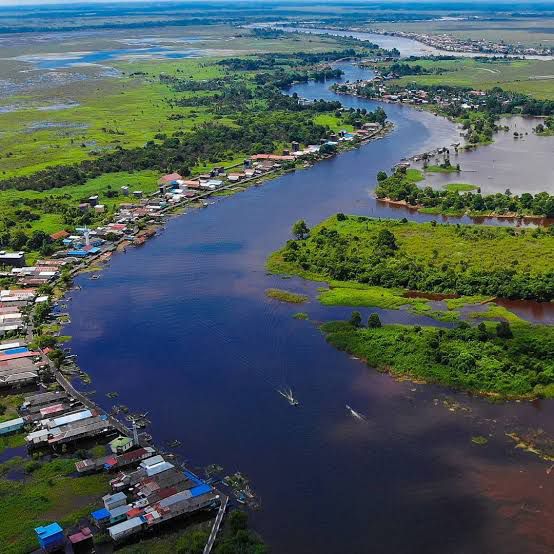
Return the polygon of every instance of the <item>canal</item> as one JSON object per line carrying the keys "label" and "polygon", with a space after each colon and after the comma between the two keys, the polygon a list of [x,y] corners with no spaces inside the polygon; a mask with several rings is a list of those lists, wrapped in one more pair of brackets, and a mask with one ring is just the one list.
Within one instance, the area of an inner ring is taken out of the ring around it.
{"label": "canal", "polygon": [[[311,225],[336,212],[427,220],[432,218],[379,205],[370,194],[378,170],[389,170],[400,158],[453,142],[459,131],[442,118],[401,106],[384,107],[396,127],[389,136],[301,171],[286,175],[171,220],[161,234],[142,247],[114,256],[99,280],[90,280],[85,273],[76,280],[83,290],[73,293],[70,303],[71,324],[65,329],[82,368],[91,375],[96,400],[108,410],[114,402],[128,405],[132,411],[148,411],[152,424],[148,430],[161,445],[178,438],[182,445],[176,450],[195,467],[217,462],[229,473],[239,470],[249,477],[262,507],[251,515],[252,522],[276,554],[390,553],[547,552],[554,548],[552,479],[546,472],[547,466],[533,455],[517,450],[505,432],[539,427],[554,433],[554,402],[494,404],[438,387],[395,381],[328,345],[313,322],[292,319],[298,308],[267,299],[263,291],[272,286],[308,293],[312,300],[301,309],[319,320],[350,312],[339,308],[326,309],[315,302],[316,284],[268,275],[264,266],[267,256],[289,238],[292,222],[303,217]],[[311,83],[294,87],[298,95],[309,98],[335,97],[328,89],[329,83]],[[429,321],[399,311],[376,310],[384,321]],[[301,405],[293,409],[275,390],[290,385]],[[346,106],[374,108],[376,104],[356,98],[339,97]],[[346,64],[347,79],[366,77],[368,72]],[[365,416],[365,421],[357,420],[345,409],[346,403]],[[471,441],[474,436],[487,436],[488,444],[479,446]],[[116,401],[105,397],[110,390],[120,393]]]}

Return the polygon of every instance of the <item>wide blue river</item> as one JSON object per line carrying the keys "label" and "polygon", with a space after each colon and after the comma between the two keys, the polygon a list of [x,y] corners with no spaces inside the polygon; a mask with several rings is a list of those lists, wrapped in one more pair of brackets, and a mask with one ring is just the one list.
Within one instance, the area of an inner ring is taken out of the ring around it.
{"label": "wide blue river", "polygon": [[[384,106],[396,129],[385,138],[300,171],[170,220],[163,232],[142,247],[114,256],[99,280],[90,280],[86,274],[76,279],[82,287],[70,300],[71,323],[66,330],[81,367],[91,375],[96,400],[107,409],[114,403],[124,403],[134,411],[148,411],[152,424],[149,431],[159,445],[177,438],[183,444],[176,450],[195,467],[217,462],[229,473],[239,470],[249,477],[262,505],[250,520],[277,554],[406,553],[540,553],[553,551],[553,481],[543,461],[516,448],[505,432],[540,427],[554,433],[553,402],[494,404],[438,387],[397,382],[328,345],[313,322],[292,319],[297,307],[267,299],[263,291],[274,286],[308,293],[313,300],[302,308],[316,321],[349,314],[349,309],[320,307],[315,299],[316,285],[266,274],[265,258],[290,237],[291,223],[302,217],[311,225],[338,211],[372,216],[426,218],[378,205],[370,193],[378,170],[389,170],[400,158],[452,142],[458,135],[452,123],[405,106]],[[295,87],[300,97],[337,98],[327,89],[330,83],[312,83]],[[275,390],[290,385],[302,405],[293,409]],[[377,310],[384,321],[416,321],[415,317],[396,311]],[[375,103],[343,96],[339,99],[347,106],[374,108]],[[347,79],[367,77],[367,72],[346,64]],[[365,416],[366,421],[355,420],[345,408],[346,403]],[[477,446],[470,439],[478,434],[490,438],[487,445]],[[105,397],[110,390],[120,393],[116,401]]]}

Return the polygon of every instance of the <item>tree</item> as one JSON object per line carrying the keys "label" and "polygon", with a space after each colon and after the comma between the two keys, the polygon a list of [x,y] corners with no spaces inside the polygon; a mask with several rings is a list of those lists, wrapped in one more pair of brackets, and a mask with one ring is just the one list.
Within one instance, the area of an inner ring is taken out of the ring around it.
{"label": "tree", "polygon": [[347,218],[347,216],[343,213],[337,213],[336,217],[337,221],[345,221]]}
{"label": "tree", "polygon": [[377,175],[377,181],[379,181],[380,182],[385,180],[386,178],[387,180],[387,173],[384,171],[379,171]]}
{"label": "tree", "polygon": [[302,240],[308,237],[310,231],[304,220],[299,220],[295,222],[292,228],[292,233],[296,238],[298,240]]}
{"label": "tree", "polygon": [[392,232],[387,229],[382,229],[377,236],[375,250],[378,252],[386,254],[392,253],[393,251],[398,250],[398,247],[395,236]]}
{"label": "tree", "polygon": [[497,324],[496,329],[497,336],[500,338],[508,339],[513,337],[513,334],[510,327],[509,323],[506,321],[502,321]]}
{"label": "tree", "polygon": [[351,315],[350,322],[351,325],[357,328],[361,325],[362,320],[361,315],[359,311],[353,311]]}
{"label": "tree", "polygon": [[369,315],[368,322],[367,324],[368,328],[378,328],[382,327],[382,323],[381,322],[378,314],[377,313],[373,313]]}

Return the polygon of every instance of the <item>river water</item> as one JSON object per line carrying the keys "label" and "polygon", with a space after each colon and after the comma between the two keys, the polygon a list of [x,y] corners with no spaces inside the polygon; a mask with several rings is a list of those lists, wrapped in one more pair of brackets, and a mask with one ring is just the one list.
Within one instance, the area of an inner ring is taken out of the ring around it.
{"label": "river water", "polygon": [[[262,508],[252,514],[252,522],[276,554],[404,553],[553,552],[553,488],[547,465],[532,455],[516,450],[506,431],[541,427],[554,433],[554,402],[494,404],[438,387],[395,381],[328,345],[314,323],[292,319],[297,307],[265,298],[264,289],[274,286],[309,294],[313,300],[300,308],[318,321],[348,314],[350,310],[322,307],[314,300],[317,284],[267,275],[263,265],[268,255],[287,240],[292,222],[303,217],[311,225],[336,212],[403,218],[407,213],[379,205],[369,193],[378,170],[389,170],[400,158],[452,142],[458,130],[444,119],[401,106],[385,106],[396,130],[385,138],[293,174],[289,174],[170,221],[162,233],[142,247],[114,256],[99,280],[78,276],[82,291],[73,293],[69,308],[72,322],[64,332],[73,336],[71,346],[82,368],[90,374],[96,400],[107,409],[113,402],[126,404],[133,411],[148,411],[153,424],[149,430],[159,445],[178,438],[183,444],[176,450],[193,465],[221,464],[228,473],[239,470],[249,476]],[[294,88],[303,97],[332,97],[327,84],[309,83]],[[399,311],[376,310],[384,321],[428,321]],[[275,390],[290,385],[302,405],[293,409]],[[344,105],[374,108],[373,102],[340,96]],[[346,403],[366,416],[366,421],[355,420],[345,408]],[[474,435],[488,436],[489,443],[481,447],[470,441]],[[363,70],[346,65],[348,79],[358,78]],[[105,397],[110,390],[120,393],[116,401]],[[412,213],[412,219],[425,220],[430,217]]]}
{"label": "river water", "polygon": [[[494,57],[499,55],[476,52],[452,51],[439,49],[410,38],[394,36],[362,31],[340,30],[323,28],[297,27],[277,26],[278,29],[289,32],[298,32],[310,34],[325,34],[334,36],[349,37],[356,38],[360,40],[369,41],[385,49],[391,49],[396,48],[400,53],[401,57],[416,56],[446,55],[451,56],[474,58],[475,57]],[[526,55],[525,59],[533,59],[547,61],[554,59],[554,56]],[[255,24],[251,27],[263,27],[272,25]],[[512,58],[523,57],[518,55],[508,55],[506,56]]]}

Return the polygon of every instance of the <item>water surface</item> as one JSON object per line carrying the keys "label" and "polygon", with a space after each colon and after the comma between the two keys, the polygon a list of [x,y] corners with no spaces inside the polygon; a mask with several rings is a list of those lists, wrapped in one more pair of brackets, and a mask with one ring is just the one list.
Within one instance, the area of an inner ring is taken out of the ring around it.
{"label": "water surface", "polygon": [[[117,402],[150,414],[152,434],[160,445],[177,438],[183,443],[177,451],[194,465],[222,464],[227,472],[242,471],[250,478],[262,504],[251,520],[276,554],[405,553],[466,553],[470,552],[537,553],[552,551],[553,487],[543,462],[514,448],[504,431],[517,427],[541,427],[554,433],[554,403],[548,402],[495,405],[438,387],[399,383],[328,345],[314,323],[292,319],[295,312],[306,311],[315,321],[348,315],[349,309],[322,307],[314,300],[317,284],[267,275],[264,265],[267,256],[289,238],[292,222],[303,217],[310,226],[337,212],[400,218],[408,213],[378,204],[370,194],[378,170],[389,170],[400,158],[452,142],[458,133],[454,125],[443,119],[402,106],[385,106],[396,130],[383,139],[317,164],[308,170],[288,174],[197,211],[172,219],[162,234],[141,247],[115,256],[98,281],[83,275],[76,280],[82,287],[70,303],[71,325],[63,332],[73,336],[71,345],[83,369],[91,375],[97,400],[105,407],[112,405],[105,393],[119,391]],[[308,293],[312,301],[301,307],[268,299],[263,292],[271,286]],[[294,88],[303,97],[334,97],[325,84],[309,83]],[[417,321],[410,313],[374,309],[386,321]],[[302,406],[293,409],[275,390],[290,385]],[[355,98],[339,97],[348,106],[373,108],[377,104]],[[366,416],[367,422],[356,421],[345,408],[346,403]],[[491,440],[484,447],[473,444],[470,437],[483,434]],[[363,70],[346,65],[347,78],[356,78]],[[433,218],[414,213],[408,217],[421,221]]]}

